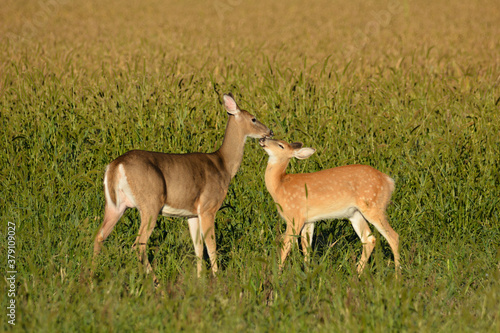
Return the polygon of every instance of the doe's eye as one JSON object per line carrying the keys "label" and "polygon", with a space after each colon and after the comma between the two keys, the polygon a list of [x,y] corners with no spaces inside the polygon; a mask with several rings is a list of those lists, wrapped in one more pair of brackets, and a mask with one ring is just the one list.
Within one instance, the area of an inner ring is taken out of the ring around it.
{"label": "doe's eye", "polygon": [[284,149],[284,146],[281,144],[277,145],[282,149]]}
{"label": "doe's eye", "polygon": [[252,121],[254,124],[256,122],[256,118],[253,118]]}

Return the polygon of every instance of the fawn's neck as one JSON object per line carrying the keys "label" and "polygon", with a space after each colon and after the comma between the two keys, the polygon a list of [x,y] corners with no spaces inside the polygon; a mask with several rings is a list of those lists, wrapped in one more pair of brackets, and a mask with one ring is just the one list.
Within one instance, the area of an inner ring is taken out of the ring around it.
{"label": "fawn's neck", "polygon": [[266,168],[265,176],[265,180],[266,186],[268,190],[273,197],[274,198],[277,191],[280,187],[286,174],[286,168],[290,160],[282,161],[272,161],[271,157]]}

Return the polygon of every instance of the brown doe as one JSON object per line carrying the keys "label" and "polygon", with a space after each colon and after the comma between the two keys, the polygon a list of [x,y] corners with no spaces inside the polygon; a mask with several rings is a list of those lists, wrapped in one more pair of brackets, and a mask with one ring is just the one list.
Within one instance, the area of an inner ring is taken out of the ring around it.
{"label": "brown doe", "polygon": [[159,283],[147,258],[146,244],[156,224],[158,215],[181,217],[187,218],[197,260],[197,275],[202,273],[203,241],[207,248],[213,274],[217,272],[215,231],[214,222],[215,216],[225,197],[231,180],[239,169],[243,156],[246,137],[261,138],[273,135],[271,131],[248,112],[240,109],[231,94],[223,95],[224,105],[229,117],[222,145],[217,151],[210,153],[171,154],[138,150],[129,151],[113,161],[107,166],[104,177],[105,209],[104,218],[94,242],[94,258],[100,251],[103,241],[108,237],[116,223],[128,208],[137,208],[140,213],[141,223],[138,235],[132,247],[138,247],[138,255],[141,262],[145,265],[147,273],[152,273],[154,282]]}
{"label": "brown doe", "polygon": [[293,237],[300,233],[303,251],[307,262],[309,247],[312,243],[315,221],[327,219],[348,218],[352,224],[363,245],[362,255],[357,267],[358,275],[362,272],[375,246],[375,238],[371,232],[367,222],[371,223],[388,241],[393,253],[397,273],[399,272],[400,260],[398,249],[399,245],[399,236],[391,227],[388,222],[385,213],[394,189],[394,180],[385,174],[369,166],[363,165],[352,165],[333,168],[312,173],[296,174],[287,174],[285,170],[291,158],[305,159],[309,157],[316,151],[312,148],[302,148],[302,143],[288,143],[284,141],[263,138],[259,142],[269,156],[265,177],[266,186],[277,205],[279,213],[285,219],[287,226],[282,242],[280,270],[290,250]]}

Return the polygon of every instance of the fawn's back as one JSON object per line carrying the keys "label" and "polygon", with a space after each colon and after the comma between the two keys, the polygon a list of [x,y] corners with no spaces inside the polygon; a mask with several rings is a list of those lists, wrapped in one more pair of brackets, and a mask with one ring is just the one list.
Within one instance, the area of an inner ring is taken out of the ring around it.
{"label": "fawn's back", "polygon": [[288,217],[299,217],[291,215],[298,215],[306,221],[311,222],[324,219],[339,218],[349,218],[357,210],[363,211],[372,208],[385,210],[390,201],[391,195],[394,189],[394,181],[387,175],[369,166],[363,165],[348,165],[311,173],[295,174],[286,174],[281,181],[281,186],[277,186],[275,193],[271,193],[276,202]]}

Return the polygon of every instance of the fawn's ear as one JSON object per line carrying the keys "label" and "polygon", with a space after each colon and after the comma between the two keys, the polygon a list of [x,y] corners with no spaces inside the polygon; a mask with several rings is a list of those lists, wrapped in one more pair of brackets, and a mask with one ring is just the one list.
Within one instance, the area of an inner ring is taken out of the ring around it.
{"label": "fawn's ear", "polygon": [[232,94],[230,93],[226,94],[224,94],[223,98],[224,102],[224,106],[226,110],[229,115],[235,115],[239,113],[241,111],[240,110]]}
{"label": "fawn's ear", "polygon": [[296,150],[294,150],[294,154],[293,156],[298,159],[305,159],[311,156],[315,151],[315,149],[313,148],[312,148],[307,147]]}

